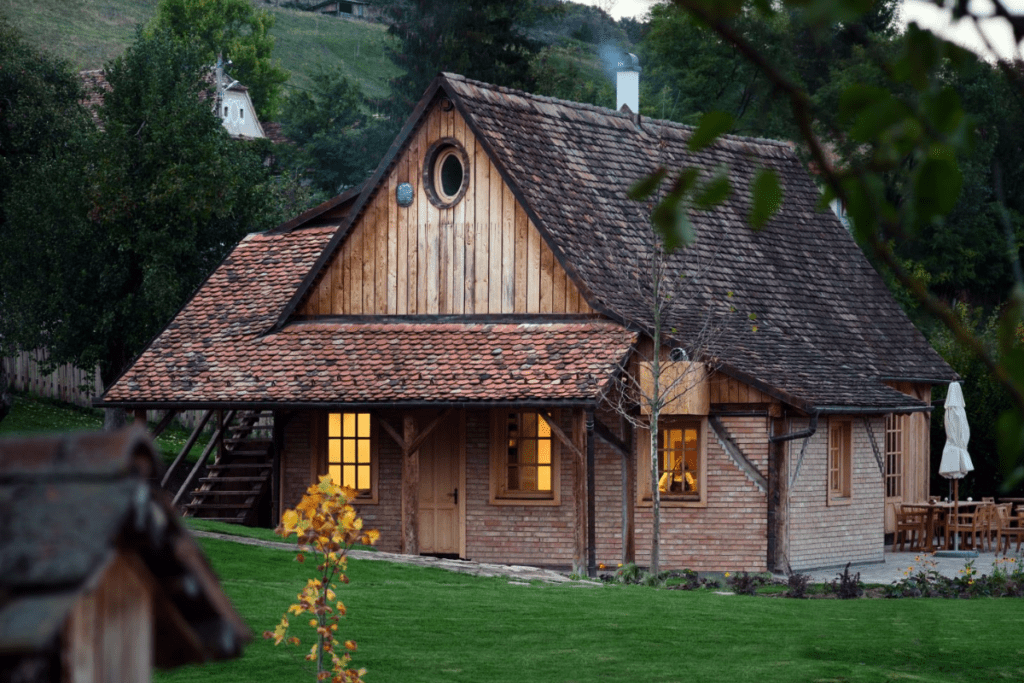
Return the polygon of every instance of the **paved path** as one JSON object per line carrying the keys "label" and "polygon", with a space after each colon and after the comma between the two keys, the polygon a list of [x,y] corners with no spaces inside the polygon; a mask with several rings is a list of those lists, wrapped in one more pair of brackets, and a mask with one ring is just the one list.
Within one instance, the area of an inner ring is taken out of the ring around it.
{"label": "paved path", "polygon": [[[506,577],[513,581],[527,582],[537,580],[552,583],[575,583],[582,586],[599,585],[592,581],[574,581],[564,574],[550,570],[526,566],[491,564],[468,561],[382,552],[352,550],[349,554],[351,558],[394,562],[442,569],[479,576],[496,577]],[[929,567],[948,577],[954,577],[965,567],[966,559],[934,557],[926,553],[902,552],[884,552],[884,562],[851,565],[851,573],[860,572],[862,582],[870,584],[888,584],[903,577],[909,567],[917,569]],[[220,539],[244,544],[295,551],[296,547],[294,543],[277,542],[196,530],[191,530],[193,536]],[[1004,556],[989,552],[980,554],[974,561],[974,567],[980,575],[991,574],[995,560]],[[845,567],[837,566],[807,571],[815,584],[834,580]]]}
{"label": "paved path", "polygon": [[[348,555],[355,559],[385,561],[437,568],[479,576],[492,577],[507,577],[514,581],[526,582],[538,580],[550,583],[565,583],[572,582],[582,585],[599,585],[592,581],[574,581],[566,575],[550,570],[527,566],[491,564],[460,560],[408,555],[375,551],[367,551],[351,550]],[[245,544],[292,551],[296,551],[296,545],[292,543],[276,542],[191,529],[192,536],[225,540]]]}
{"label": "paved path", "polygon": [[[947,577],[955,577],[964,567],[969,558],[942,558],[921,552],[890,552],[886,551],[883,562],[851,565],[851,573],[861,572],[861,582],[873,584],[887,584],[904,577],[906,570],[911,567],[916,571],[923,568],[930,568]],[[979,575],[991,575],[996,558],[1002,559],[1004,555],[991,552],[982,552],[972,563]],[[818,583],[834,580],[843,570],[845,566],[838,566],[804,572],[812,576],[812,582]]]}

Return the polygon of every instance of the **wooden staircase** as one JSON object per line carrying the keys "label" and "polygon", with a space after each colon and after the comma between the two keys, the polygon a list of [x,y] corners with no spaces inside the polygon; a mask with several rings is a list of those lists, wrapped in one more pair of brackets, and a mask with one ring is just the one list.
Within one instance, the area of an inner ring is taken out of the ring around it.
{"label": "wooden staircase", "polygon": [[273,414],[268,411],[238,411],[225,427],[222,442],[215,462],[207,468],[206,475],[198,479],[199,487],[191,492],[191,501],[183,506],[185,516],[254,526],[260,522],[260,505],[270,495],[273,457]]}

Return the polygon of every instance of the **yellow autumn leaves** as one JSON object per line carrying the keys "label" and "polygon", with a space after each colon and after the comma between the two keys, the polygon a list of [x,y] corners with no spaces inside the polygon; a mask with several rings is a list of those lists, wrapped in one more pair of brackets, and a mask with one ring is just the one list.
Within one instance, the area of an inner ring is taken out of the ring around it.
{"label": "yellow autumn leaves", "polygon": [[[298,646],[301,641],[297,636],[288,637],[289,623],[288,615],[311,615],[307,625],[315,631],[315,639],[304,659],[316,663],[316,681],[329,681],[333,683],[361,683],[366,669],[349,669],[350,652],[357,650],[356,642],[349,640],[339,643],[336,636],[339,619],[347,613],[344,604],[338,600],[332,585],[349,583],[345,571],[348,551],[356,542],[372,546],[380,538],[377,530],[363,531],[363,522],[349,502],[356,496],[356,491],[335,485],[328,476],[322,476],[317,484],[311,485],[295,509],[284,512],[276,532],[286,538],[295,534],[299,543],[316,559],[318,576],[309,580],[274,630],[264,632],[265,638],[274,640],[275,646],[285,641]],[[306,556],[300,551],[295,559],[303,563]]]}

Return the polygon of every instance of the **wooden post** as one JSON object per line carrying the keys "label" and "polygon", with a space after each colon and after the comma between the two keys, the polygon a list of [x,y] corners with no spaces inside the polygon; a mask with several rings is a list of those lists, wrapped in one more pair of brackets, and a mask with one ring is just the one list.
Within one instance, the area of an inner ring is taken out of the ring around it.
{"label": "wooden post", "polygon": [[[419,483],[419,464],[418,449],[405,448],[403,452],[402,463],[402,552],[411,555],[418,555],[418,505]],[[404,443],[411,446],[416,437],[416,424],[415,417],[407,413],[403,418]]]}
{"label": "wooden post", "polygon": [[[788,571],[788,546],[786,540],[786,521],[788,496],[787,485],[788,478],[785,455],[789,447],[789,442],[781,442],[769,445],[767,507],[767,566],[770,571],[779,572]],[[772,434],[783,434],[786,430],[786,420],[774,418]]]}
{"label": "wooden post", "polygon": [[624,441],[628,446],[628,450],[622,454],[622,490],[623,508],[622,533],[622,565],[635,562],[635,500],[636,480],[634,431],[630,422],[624,417],[620,417],[620,432]]}
{"label": "wooden post", "polygon": [[573,471],[574,539],[572,569],[572,573],[578,576],[584,576],[587,572],[586,561],[587,555],[586,480],[585,440],[586,436],[583,409],[574,409],[572,416],[572,436],[575,448],[573,455]]}
{"label": "wooden post", "polygon": [[587,410],[585,415],[586,463],[587,503],[587,566],[588,576],[595,579],[597,575],[596,548],[596,532],[595,469],[594,416],[593,410]]}
{"label": "wooden post", "polygon": [[140,425],[144,428],[148,427],[147,426],[147,411],[144,409],[136,409],[133,411],[135,423]]}

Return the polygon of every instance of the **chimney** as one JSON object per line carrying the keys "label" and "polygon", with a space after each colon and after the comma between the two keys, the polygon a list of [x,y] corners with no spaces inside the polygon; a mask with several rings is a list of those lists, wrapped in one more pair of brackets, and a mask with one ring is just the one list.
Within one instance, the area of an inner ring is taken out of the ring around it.
{"label": "chimney", "polygon": [[634,115],[639,114],[639,75],[641,71],[638,58],[635,54],[630,53],[619,59],[617,69],[617,81],[616,85],[617,95],[616,109],[621,110],[622,106],[626,105]]}

